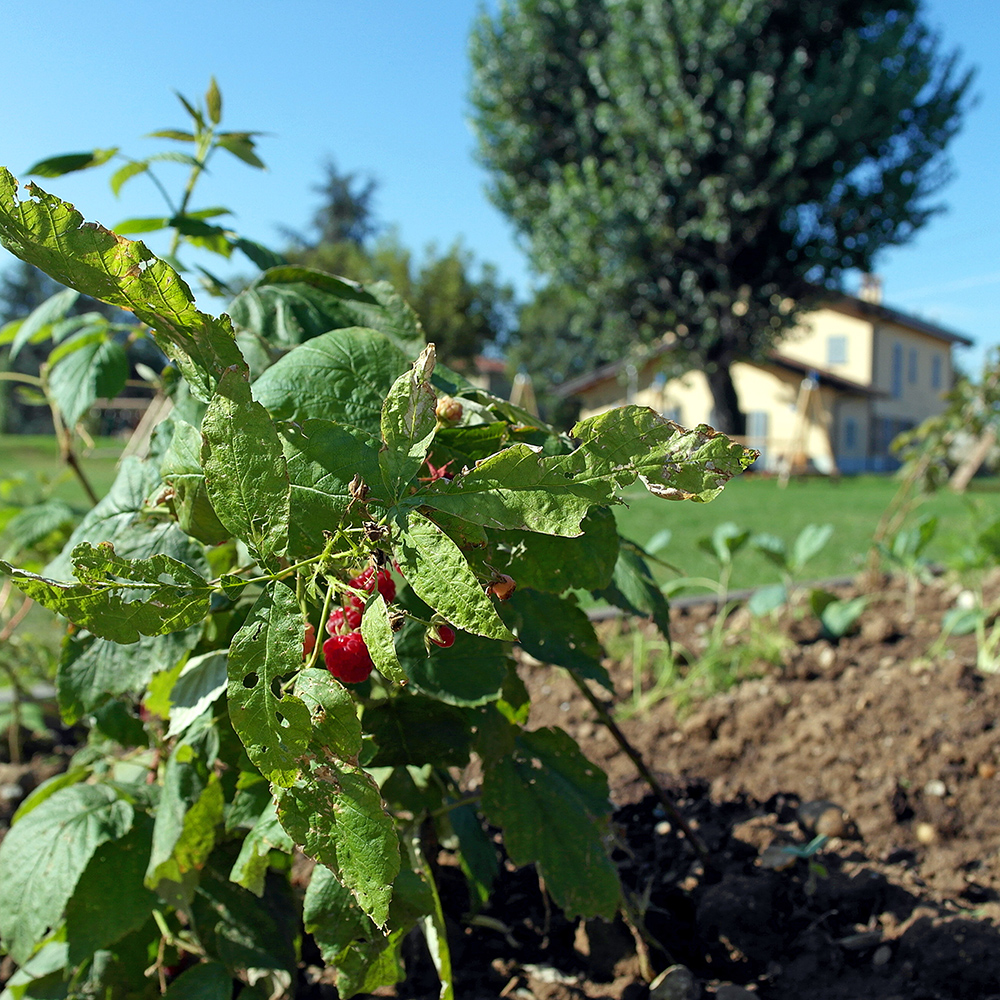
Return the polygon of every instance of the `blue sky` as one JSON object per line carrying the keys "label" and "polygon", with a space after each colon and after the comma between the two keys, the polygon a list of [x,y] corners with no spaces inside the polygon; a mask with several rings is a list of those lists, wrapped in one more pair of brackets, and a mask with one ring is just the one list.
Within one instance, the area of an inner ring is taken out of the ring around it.
{"label": "blue sky", "polygon": [[[196,199],[196,207],[223,204],[235,211],[238,231],[267,244],[280,245],[279,226],[304,228],[317,201],[311,187],[321,179],[324,159],[377,180],[376,212],[382,221],[397,225],[402,241],[417,251],[433,241],[443,248],[460,237],[480,260],[490,261],[524,293],[532,276],[506,222],[485,198],[486,173],[473,160],[474,140],[468,121],[468,34],[479,5],[475,0],[440,0],[422,4],[403,0],[262,2],[82,3],[77,0],[51,0],[35,7],[19,3],[4,12],[7,43],[0,75],[0,162],[20,177],[34,161],[52,154],[118,145],[135,158],[164,147],[141,136],[154,128],[186,126],[174,90],[199,99],[213,73],[224,93],[224,126],[269,133],[258,141],[268,172],[253,171],[230,157],[218,160]],[[974,337],[978,347],[958,360],[975,371],[985,348],[1000,344],[1000,204],[997,166],[1000,155],[1000,0],[925,0],[926,20],[979,71],[974,89],[979,99],[950,150],[956,177],[940,195],[949,211],[933,219],[909,246],[886,252],[879,264],[887,303]],[[134,179],[117,201],[108,188],[106,170],[42,181],[42,186],[77,205],[85,217],[111,226],[127,216],[160,214],[158,195],[144,178]],[[175,191],[184,181],[180,167],[162,172]],[[0,250],[0,267],[12,260]]]}

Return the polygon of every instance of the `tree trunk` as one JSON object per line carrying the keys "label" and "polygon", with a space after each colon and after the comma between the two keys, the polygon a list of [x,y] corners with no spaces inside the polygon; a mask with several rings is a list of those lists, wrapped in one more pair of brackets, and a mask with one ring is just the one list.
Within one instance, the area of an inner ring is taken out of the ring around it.
{"label": "tree trunk", "polygon": [[731,436],[746,436],[746,418],[740,407],[730,369],[731,359],[726,358],[714,361],[713,370],[706,372],[709,387],[713,397],[714,407],[713,424],[716,430]]}
{"label": "tree trunk", "polygon": [[968,455],[955,471],[949,483],[950,489],[956,493],[964,493],[969,483],[984,461],[997,440],[997,430],[995,425],[990,425],[984,431]]}

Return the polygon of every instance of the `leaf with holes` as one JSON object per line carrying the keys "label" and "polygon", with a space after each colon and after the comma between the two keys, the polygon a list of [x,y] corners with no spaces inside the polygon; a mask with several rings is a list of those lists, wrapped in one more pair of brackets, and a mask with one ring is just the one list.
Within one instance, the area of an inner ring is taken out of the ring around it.
{"label": "leaf with holes", "polygon": [[299,758],[306,750],[311,730],[309,709],[301,699],[281,692],[282,682],[301,667],[304,629],[301,613],[293,591],[283,582],[271,582],[262,592],[241,629],[237,633],[230,648],[228,698],[231,721],[250,758],[267,778],[279,785],[292,785],[300,772]]}

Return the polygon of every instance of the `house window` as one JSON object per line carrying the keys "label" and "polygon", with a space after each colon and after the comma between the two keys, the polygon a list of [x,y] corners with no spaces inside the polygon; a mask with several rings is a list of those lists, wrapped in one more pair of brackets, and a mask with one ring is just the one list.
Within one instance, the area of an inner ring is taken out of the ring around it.
{"label": "house window", "polygon": [[761,456],[758,460],[760,465],[766,467],[767,463],[767,450],[769,426],[769,415],[767,411],[748,411],[746,425],[747,435],[747,445],[759,451]]}
{"label": "house window", "polygon": [[859,438],[858,429],[858,423],[856,419],[852,417],[848,417],[845,421],[844,426],[844,434],[843,438],[845,451],[852,452],[857,451]]}
{"label": "house window", "polygon": [[836,336],[828,336],[827,341],[827,361],[828,365],[835,365],[846,364],[848,359],[847,353],[848,349],[847,336],[838,335]]}
{"label": "house window", "polygon": [[942,356],[939,354],[933,354],[931,361],[931,387],[934,389],[941,389],[943,380],[942,376],[943,372],[943,367]]}
{"label": "house window", "polygon": [[909,383],[914,384],[918,382],[918,352],[916,347],[909,348],[908,363],[908,379]]}
{"label": "house window", "polygon": [[902,396],[903,390],[903,346],[897,342],[892,345],[892,353],[891,392],[893,397],[898,398]]}

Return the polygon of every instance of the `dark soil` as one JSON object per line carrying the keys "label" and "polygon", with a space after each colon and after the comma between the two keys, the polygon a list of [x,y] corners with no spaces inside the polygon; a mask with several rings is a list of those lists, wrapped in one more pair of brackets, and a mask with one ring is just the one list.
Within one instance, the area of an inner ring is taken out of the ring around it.
{"label": "dark soil", "polygon": [[[451,919],[457,997],[464,998],[691,1000],[705,997],[828,1000],[1000,999],[1000,763],[1000,676],[976,671],[974,639],[954,638],[945,654],[928,657],[944,610],[953,605],[957,589],[941,582],[921,588],[909,615],[901,586],[887,584],[871,595],[857,633],[834,643],[820,637],[819,624],[802,610],[786,614],[780,628],[790,639],[777,665],[759,663],[758,676],[680,712],[666,699],[619,723],[708,849],[709,863],[701,861],[565,672],[524,660],[521,672],[532,694],[531,727],[561,725],[608,773],[615,805],[614,846],[621,877],[632,901],[634,924],[570,921],[550,902],[534,870],[505,868],[489,906],[472,925],[462,919],[468,903],[460,871],[443,851],[438,881]],[[436,997],[434,973],[418,939],[407,942],[412,976],[390,996]],[[697,650],[712,622],[714,607],[674,611],[677,644]],[[609,664],[620,705],[630,704],[633,672],[627,657]],[[36,763],[0,773],[0,786],[28,788],[42,776]],[[314,967],[304,970],[302,995],[335,997]],[[819,832],[829,838],[809,860],[782,849],[806,846]],[[749,619],[738,610],[727,624],[732,637],[749,635]],[[600,626],[609,637],[648,625],[613,622]],[[648,977],[671,970],[650,992]]]}

